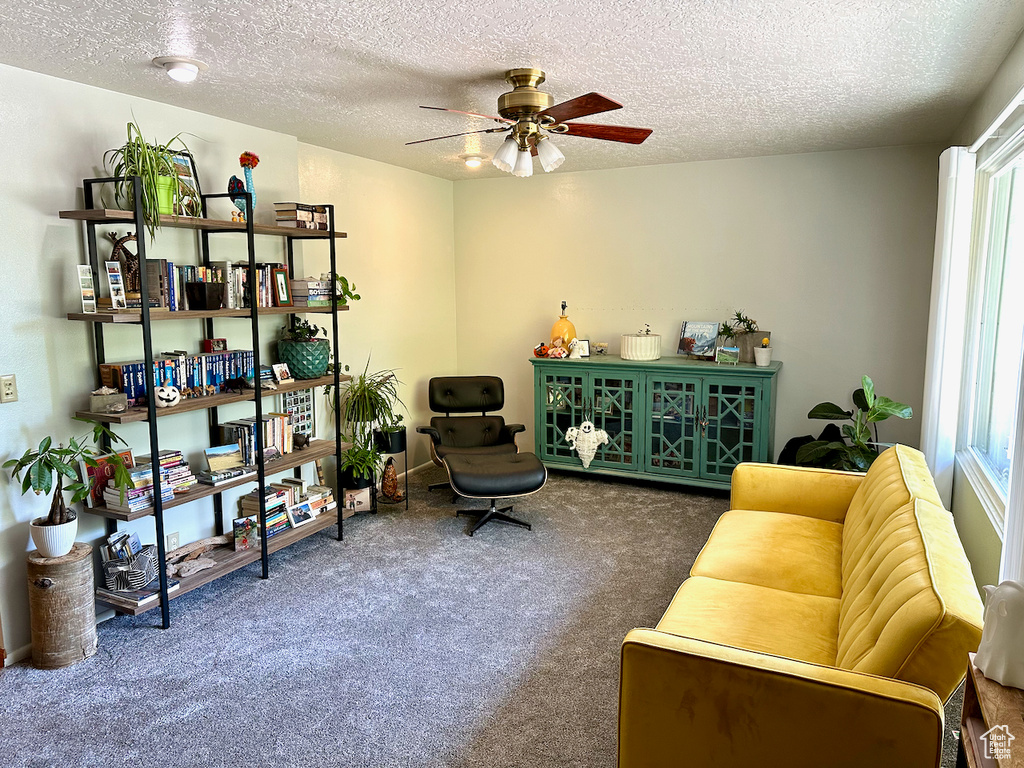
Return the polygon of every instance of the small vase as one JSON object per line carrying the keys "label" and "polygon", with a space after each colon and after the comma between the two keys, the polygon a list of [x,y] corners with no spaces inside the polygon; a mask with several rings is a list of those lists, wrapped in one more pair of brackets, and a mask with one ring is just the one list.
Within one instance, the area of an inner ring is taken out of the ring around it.
{"label": "small vase", "polygon": [[46,518],[38,518],[30,523],[30,533],[33,543],[42,557],[49,558],[62,557],[68,554],[74,546],[78,528],[78,522],[77,518],[68,522],[56,525],[42,525]]}
{"label": "small vase", "polygon": [[754,362],[757,367],[767,367],[770,365],[772,357],[772,347],[763,348],[761,347],[756,347],[753,349],[754,355]]}
{"label": "small vase", "polygon": [[553,345],[556,339],[561,339],[562,343],[561,345],[564,349],[568,350],[569,343],[572,339],[577,338],[577,333],[574,325],[563,312],[554,324],[551,331],[551,341]]}

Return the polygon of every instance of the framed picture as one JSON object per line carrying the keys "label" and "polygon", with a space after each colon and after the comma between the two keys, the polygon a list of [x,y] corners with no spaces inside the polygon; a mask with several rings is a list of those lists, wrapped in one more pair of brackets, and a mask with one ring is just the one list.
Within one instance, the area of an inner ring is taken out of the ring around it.
{"label": "framed picture", "polygon": [[287,364],[285,363],[272,364],[272,368],[274,375],[274,377],[277,383],[289,383],[293,381],[293,379],[291,375]]}
{"label": "framed picture", "polygon": [[685,355],[695,358],[714,360],[716,351],[716,343],[720,328],[720,323],[714,322],[704,322],[684,321],[681,328],[678,354]]}
{"label": "framed picture", "polygon": [[739,363],[740,355],[740,349],[736,346],[727,347],[723,346],[716,349],[716,362],[719,364],[730,364],[735,365]]}
{"label": "framed picture", "polygon": [[287,508],[287,515],[292,527],[298,527],[313,520],[317,516],[308,501]]}
{"label": "framed picture", "polygon": [[114,455],[119,456],[126,466],[130,468],[135,466],[132,451],[127,450],[119,452],[93,457],[97,463],[95,467],[88,466],[84,460],[79,462],[79,470],[83,480],[88,478],[91,485],[89,494],[86,498],[87,507],[104,506],[103,497],[103,490],[108,486],[108,481],[114,477],[115,468],[112,462]]}
{"label": "framed picture", "polygon": [[579,353],[581,358],[589,358],[591,355],[590,341],[586,339],[578,339]]}
{"label": "framed picture", "polygon": [[202,343],[203,352],[218,352],[227,351],[227,340],[224,338],[215,338],[211,339],[204,339]]}
{"label": "framed picture", "polygon": [[193,156],[188,151],[172,152],[172,161],[174,165],[178,182],[180,201],[177,212],[178,216],[202,217],[202,207],[200,183]]}
{"label": "framed picture", "polygon": [[116,261],[105,261],[105,265],[107,280],[111,301],[111,305],[113,309],[127,309],[127,300],[124,282],[122,275],[120,262]]}
{"label": "framed picture", "polygon": [[310,388],[298,391],[281,393],[282,401],[280,410],[289,415],[293,431],[310,436],[314,433],[314,407],[313,392]]}
{"label": "framed picture", "polygon": [[365,512],[370,511],[372,507],[371,492],[370,488],[353,490],[344,489],[342,496],[344,502],[342,512],[343,519],[350,517],[359,512]]}
{"label": "framed picture", "polygon": [[96,305],[95,286],[90,265],[78,265],[77,269],[82,301],[82,309],[83,313],[96,313]]}
{"label": "framed picture", "polygon": [[259,548],[260,544],[260,531],[257,518],[257,514],[238,518],[233,521],[234,547],[235,551],[240,551]]}
{"label": "framed picture", "polygon": [[286,268],[276,268],[272,270],[273,278],[273,289],[275,306],[284,307],[289,307],[293,306],[289,283],[288,272]]}

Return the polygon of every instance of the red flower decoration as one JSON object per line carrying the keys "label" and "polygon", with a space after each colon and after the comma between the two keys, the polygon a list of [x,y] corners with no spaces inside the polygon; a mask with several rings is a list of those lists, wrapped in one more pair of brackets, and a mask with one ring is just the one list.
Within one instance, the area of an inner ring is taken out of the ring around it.
{"label": "red flower decoration", "polygon": [[255,168],[259,162],[259,158],[255,153],[248,151],[244,151],[239,158],[240,166],[244,168]]}

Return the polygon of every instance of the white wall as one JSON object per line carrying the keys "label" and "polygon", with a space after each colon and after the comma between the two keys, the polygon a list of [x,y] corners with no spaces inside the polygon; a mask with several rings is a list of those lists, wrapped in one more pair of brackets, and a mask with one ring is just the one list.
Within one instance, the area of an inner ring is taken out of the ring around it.
{"label": "white wall", "polygon": [[[682,320],[722,320],[740,308],[771,332],[775,358],[784,362],[779,382],[776,451],[791,437],[822,428],[804,417],[812,405],[829,398],[846,405],[862,374],[871,374],[879,392],[920,409],[937,191],[937,147],[889,148],[704,162],[635,168],[455,182],[455,225],[459,371],[502,375],[507,391],[506,419],[533,423],[530,352],[548,333],[564,298],[580,337],[609,342],[616,353],[620,336],[648,324],[663,337],[664,354],[674,353]],[[890,421],[881,426],[882,440],[916,443],[921,426]],[[585,142],[566,142],[567,167],[573,151],[585,151]]]}
{"label": "white wall", "polygon": [[[454,302],[450,182],[333,153],[319,157],[311,147],[300,148],[296,138],[152,102],[0,65],[0,140],[6,155],[0,201],[4,215],[0,240],[0,312],[6,331],[0,350],[0,374],[16,373],[21,400],[0,407],[0,462],[20,454],[47,434],[59,439],[87,431],[70,417],[87,403],[87,394],[95,385],[95,360],[88,326],[64,318],[80,307],[74,267],[85,262],[82,224],[58,219],[58,211],[82,206],[81,179],[99,174],[103,152],[124,142],[125,123],[135,115],[145,134],[164,139],[182,130],[196,157],[204,192],[226,192],[227,178],[239,172],[238,156],[244,149],[256,152],[262,160],[254,172],[258,221],[273,221],[272,202],[306,196],[338,204],[338,226],[352,235],[338,246],[340,268],[355,278],[365,298],[342,318],[341,356],[356,364],[373,348],[373,365],[401,367],[404,381],[415,385],[432,371],[454,369]],[[6,472],[0,474],[0,616],[6,650],[16,659],[29,641],[25,554],[28,550],[28,520],[46,513],[46,499],[21,495]],[[161,446],[182,448],[194,466],[201,466],[207,431],[205,411],[161,419]],[[201,501],[167,512],[167,532],[178,530],[184,543],[213,532],[212,503]],[[154,325],[154,349],[183,348],[197,352],[203,329],[199,322],[177,321]],[[147,255],[198,263],[197,238],[193,233],[163,229]],[[107,361],[141,357],[141,333],[138,328],[107,328]],[[249,348],[249,320],[220,320],[216,330],[236,348]],[[214,258],[245,258],[244,239],[231,235],[215,235]],[[326,246],[308,243],[299,261],[304,271],[318,274],[327,268]],[[266,261],[286,260],[281,239],[257,237],[257,256]],[[147,426],[138,423],[117,429],[139,454],[147,452]],[[83,514],[78,539],[96,544],[104,534],[102,520]],[[223,420],[251,414],[251,405],[241,404],[220,409]],[[125,527],[139,531],[144,541],[155,541],[151,518]],[[263,338],[275,338],[282,318],[268,318],[262,328]],[[220,216],[227,218],[230,204],[225,201]],[[224,500],[228,510],[237,493]]]}
{"label": "white wall", "polygon": [[[429,377],[456,372],[455,329],[455,288],[453,242],[453,194],[451,181],[301,143],[299,147],[299,175],[302,200],[336,204],[336,215],[349,231],[338,270],[356,283],[361,300],[339,319],[343,360],[354,373],[363,371],[369,359],[370,370],[394,369],[402,385],[399,392],[407,410],[410,468],[429,461],[427,438],[414,433],[415,426],[429,423],[430,412],[426,402],[426,384]],[[326,253],[306,261],[314,275],[329,269]],[[402,458],[395,457],[400,472]]]}

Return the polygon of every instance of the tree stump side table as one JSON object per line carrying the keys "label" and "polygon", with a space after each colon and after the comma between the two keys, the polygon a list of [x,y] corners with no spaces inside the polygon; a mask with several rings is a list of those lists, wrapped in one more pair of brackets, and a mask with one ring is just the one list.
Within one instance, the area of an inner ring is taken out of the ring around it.
{"label": "tree stump side table", "polygon": [[27,567],[30,613],[31,617],[32,659],[35,668],[52,669],[68,666],[94,655],[97,649],[94,573],[91,546],[77,541],[68,555],[56,558],[44,558],[36,549],[29,553]]}

